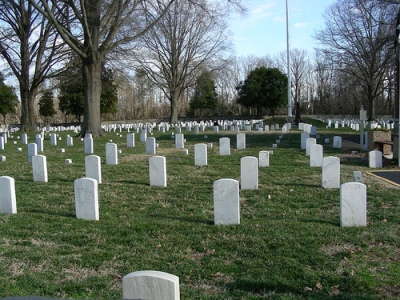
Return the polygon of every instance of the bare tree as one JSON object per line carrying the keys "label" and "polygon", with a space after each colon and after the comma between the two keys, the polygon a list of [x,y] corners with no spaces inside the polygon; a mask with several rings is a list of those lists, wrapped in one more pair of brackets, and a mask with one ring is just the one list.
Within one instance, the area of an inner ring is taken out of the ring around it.
{"label": "bare tree", "polygon": [[323,45],[323,50],[333,63],[341,72],[345,72],[354,77],[366,96],[368,104],[369,119],[374,119],[376,115],[376,108],[375,101],[380,94],[384,91],[383,86],[387,81],[385,77],[387,74],[386,70],[392,61],[393,54],[387,47],[393,45],[393,34],[391,25],[387,24],[387,20],[394,20],[395,12],[397,6],[380,1],[358,0],[338,0],[338,2],[330,7],[325,14],[325,28],[317,32],[315,37]]}
{"label": "bare tree", "polygon": [[[145,35],[141,39],[141,44],[136,53],[136,59],[146,71],[149,77],[154,82],[161,88],[170,102],[171,113],[170,118],[170,123],[176,123],[178,118],[178,112],[179,103],[183,101],[186,89],[194,84],[197,71],[206,64],[212,70],[220,68],[225,62],[223,56],[228,47],[228,33],[224,18],[226,11],[216,2],[211,3],[205,0],[188,1],[184,0],[176,0],[162,19]],[[166,8],[164,6],[160,6],[158,14]]]}
{"label": "bare tree", "polygon": [[96,137],[102,135],[100,108],[101,82],[101,69],[106,56],[112,51],[123,48],[126,50],[127,45],[140,37],[150,29],[168,10],[174,0],[157,1],[145,0],[88,0],[82,1],[60,0],[30,0],[41,13],[53,23],[62,38],[82,60],[85,103],[84,118],[81,134],[83,137],[87,132]]}
{"label": "bare tree", "polygon": [[60,67],[60,63],[65,53],[63,46],[58,37],[57,32],[51,22],[42,17],[41,15],[28,0],[0,0],[0,19],[1,23],[0,38],[0,52],[2,56],[6,61],[13,74],[18,79],[21,105],[21,131],[32,132],[36,130],[36,118],[35,99],[39,92],[40,86],[44,81],[57,75],[57,71]]}
{"label": "bare tree", "polygon": [[[295,48],[290,50],[290,69],[291,75],[292,93],[292,97],[295,107],[296,123],[300,122],[300,103],[303,98],[307,93],[307,81],[308,79],[307,74],[309,74],[311,70],[311,65],[309,60],[309,56],[307,50]],[[283,51],[278,54],[278,58],[279,66],[281,71],[287,70],[287,56],[286,51]]]}

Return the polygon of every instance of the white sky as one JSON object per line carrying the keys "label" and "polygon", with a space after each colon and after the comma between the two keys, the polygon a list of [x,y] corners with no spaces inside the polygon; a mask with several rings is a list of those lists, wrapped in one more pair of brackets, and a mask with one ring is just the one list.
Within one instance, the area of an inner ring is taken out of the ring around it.
{"label": "white sky", "polygon": [[[232,40],[237,56],[241,56],[254,55],[260,57],[264,56],[268,54],[272,56],[287,49],[286,42],[286,0],[247,0],[248,8],[248,12],[246,16],[233,18],[230,24],[230,29],[232,33]],[[326,8],[336,2],[336,0],[288,0],[289,6],[289,24],[290,48],[304,49],[312,53],[314,48],[318,46],[316,42],[312,37],[316,30],[324,27],[324,21],[322,15]]]}

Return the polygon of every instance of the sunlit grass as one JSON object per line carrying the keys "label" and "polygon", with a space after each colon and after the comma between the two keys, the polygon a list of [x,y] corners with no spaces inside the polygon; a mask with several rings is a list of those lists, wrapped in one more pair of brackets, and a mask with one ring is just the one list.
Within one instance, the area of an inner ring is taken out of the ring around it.
{"label": "sunlit grass", "polygon": [[[400,292],[399,236],[400,232],[398,190],[364,174],[364,178],[368,191],[368,226],[364,228],[339,228],[339,191],[321,189],[321,168],[309,168],[309,159],[300,148],[300,131],[294,129],[284,135],[277,149],[271,146],[279,137],[280,131],[246,134],[247,150],[236,150],[236,136],[230,132],[215,134],[211,131],[197,135],[184,131],[189,156],[183,155],[181,149],[175,149],[169,134],[154,133],[158,144],[157,155],[165,155],[167,163],[167,188],[149,187],[148,156],[137,134],[135,148],[126,148],[126,131],[121,138],[114,133],[95,139],[95,154],[101,157],[103,183],[99,185],[100,221],[86,221],[75,218],[73,186],[74,180],[85,176],[83,142],[75,137],[73,147],[66,147],[65,137],[69,133],[60,133],[62,139],[57,146],[51,146],[47,135],[44,143],[48,166],[49,183],[33,183],[31,166],[27,160],[27,147],[14,137],[18,144],[14,146],[12,138],[0,154],[7,157],[6,162],[0,162],[0,176],[8,175],[16,179],[17,215],[0,215],[0,297],[26,295],[81,299],[122,299],[122,277],[131,272],[142,270],[157,270],[180,276],[181,299],[325,299],[331,297],[339,299],[396,299]],[[257,157],[260,150],[273,150],[269,168],[259,168],[259,189],[255,191],[241,191],[241,224],[233,226],[213,226],[213,181],[223,178],[240,179],[240,158],[248,155]],[[334,149],[323,141],[341,133],[358,134],[348,129],[325,129],[324,123],[315,120],[325,154],[341,157],[341,183],[351,181],[355,170],[368,170],[367,161],[350,153],[358,146],[350,143],[341,149]],[[195,167],[193,150],[195,143],[213,143],[213,148],[208,149],[208,166]],[[105,143],[112,139],[122,151],[117,166],[105,165]],[[219,156],[218,141],[221,136],[231,137],[231,156]],[[266,124],[283,124],[281,119],[268,120]],[[65,164],[66,157],[72,159],[73,164]],[[59,148],[66,148],[66,153],[60,153]]]}

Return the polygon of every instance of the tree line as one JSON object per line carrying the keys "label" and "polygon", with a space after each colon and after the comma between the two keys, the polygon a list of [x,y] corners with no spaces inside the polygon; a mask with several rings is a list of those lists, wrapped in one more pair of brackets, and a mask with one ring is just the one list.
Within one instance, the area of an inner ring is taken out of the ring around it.
{"label": "tree line", "polygon": [[[82,135],[89,132],[96,136],[102,135],[101,124],[102,118],[125,119],[168,118],[174,124],[181,116],[226,115],[255,114],[259,115],[285,113],[287,81],[286,52],[264,57],[236,57],[232,55],[227,22],[232,13],[245,13],[244,4],[239,0],[212,1],[202,0],[113,1],[109,0],[68,1],[44,0],[0,0],[0,55],[7,64],[3,74],[12,74],[18,83],[21,131],[35,131],[37,120],[36,109],[46,122],[58,111],[82,123]],[[362,104],[368,111],[370,120],[381,114],[392,114],[396,102],[397,72],[393,44],[398,4],[392,1],[339,0],[325,10],[325,26],[315,33],[315,38],[321,45],[313,54],[299,48],[291,49],[290,58],[292,106],[303,113],[318,114],[357,114]],[[51,106],[55,98],[59,107]],[[77,66],[73,71],[72,62]]]}

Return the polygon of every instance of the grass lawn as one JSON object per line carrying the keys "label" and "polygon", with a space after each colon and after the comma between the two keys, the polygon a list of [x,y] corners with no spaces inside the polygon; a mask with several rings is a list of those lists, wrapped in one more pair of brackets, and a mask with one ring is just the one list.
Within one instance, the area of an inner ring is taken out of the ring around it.
{"label": "grass lawn", "polygon": [[[136,148],[126,148],[126,130],[121,137],[112,132],[94,140],[94,154],[100,156],[102,161],[102,182],[99,186],[100,221],[88,221],[75,218],[74,180],[85,176],[83,141],[76,137],[72,147],[66,147],[66,135],[73,132],[61,132],[58,146],[51,146],[48,134],[45,139],[43,153],[47,158],[49,183],[33,182],[31,165],[27,159],[27,148],[15,134],[0,154],[6,156],[6,162],[0,162],[0,176],[9,176],[15,179],[18,214],[12,215],[0,214],[0,297],[30,295],[78,299],[122,299],[122,277],[134,271],[155,270],[169,273],[179,276],[181,299],[395,299],[400,297],[400,214],[399,189],[362,173],[367,188],[367,228],[340,228],[339,190],[326,190],[321,187],[321,168],[309,168],[309,159],[300,148],[300,130],[293,129],[283,136],[278,148],[271,149],[281,131],[246,134],[247,149],[236,151],[236,135],[230,132],[215,134],[210,130],[196,134],[183,130],[189,155],[183,155],[182,150],[174,148],[174,142],[169,133],[163,134],[155,131],[154,136],[159,144],[157,155],[165,156],[167,163],[167,188],[149,187],[148,162],[150,155],[145,154],[145,144],[140,142],[136,133]],[[213,181],[223,178],[240,179],[240,158],[244,156],[258,156],[260,150],[273,150],[270,160],[270,167],[259,169],[259,190],[240,191],[241,224],[232,226],[215,226],[213,212]],[[332,140],[335,135],[360,134],[347,128],[325,129],[325,123],[307,119],[318,126],[319,142],[324,146],[324,156],[337,156],[341,158],[341,183],[352,181],[354,171],[369,171],[366,153],[352,154],[358,145],[344,142],[342,149],[332,149]],[[193,150],[196,143],[214,143],[208,151],[208,166],[195,167]],[[105,143],[112,139],[122,151],[118,165],[105,165]],[[218,141],[221,136],[231,137],[231,156],[219,156]],[[283,125],[283,121],[269,119],[266,123]],[[64,164],[67,158],[72,159],[73,164]],[[325,144],[325,138],[330,138],[330,144]],[[32,134],[28,142],[35,142]],[[59,148],[65,148],[65,153],[60,153]]]}

